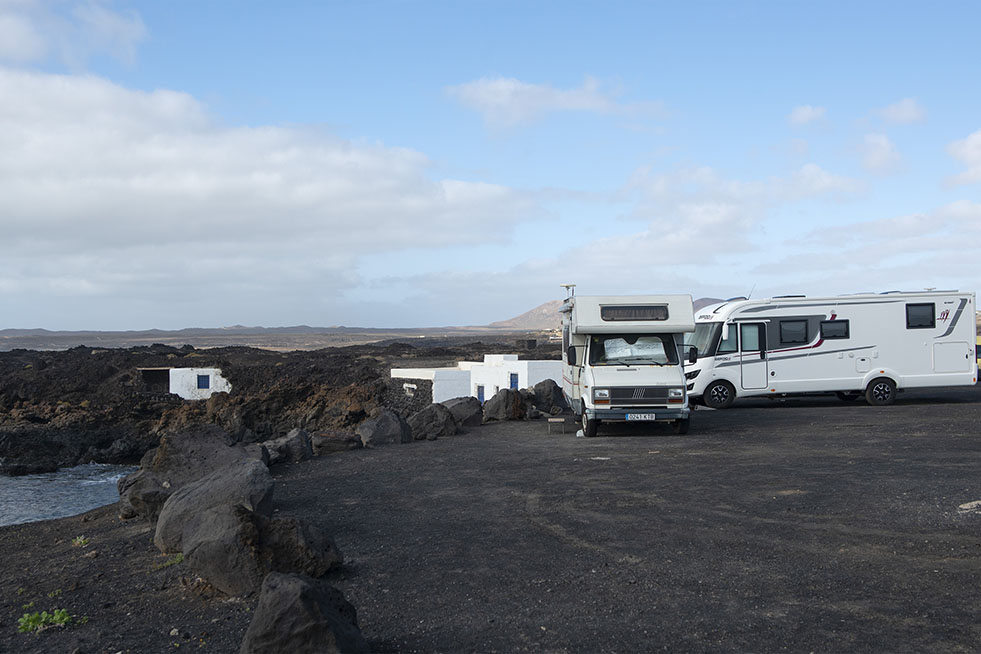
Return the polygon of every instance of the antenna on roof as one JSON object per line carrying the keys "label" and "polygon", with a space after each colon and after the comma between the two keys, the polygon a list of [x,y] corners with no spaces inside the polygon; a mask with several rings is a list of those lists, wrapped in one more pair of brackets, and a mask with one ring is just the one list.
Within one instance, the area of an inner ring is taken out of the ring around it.
{"label": "antenna on roof", "polygon": [[750,291],[746,297],[746,299],[748,299],[752,297],[752,293],[756,290],[755,289],[756,284],[754,282],[754,284]]}
{"label": "antenna on roof", "polygon": [[574,296],[575,292],[575,284],[571,284],[565,283],[567,284],[560,284],[561,287],[566,289],[567,294],[567,298]]}

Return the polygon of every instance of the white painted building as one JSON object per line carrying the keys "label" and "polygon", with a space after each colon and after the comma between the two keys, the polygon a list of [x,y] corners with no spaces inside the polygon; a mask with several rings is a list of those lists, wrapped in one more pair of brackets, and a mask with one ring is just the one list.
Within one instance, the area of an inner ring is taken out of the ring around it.
{"label": "white painted building", "polygon": [[156,392],[168,392],[179,396],[184,399],[191,400],[207,399],[215,392],[231,392],[231,385],[221,374],[221,370],[217,368],[138,368],[145,390]]}
{"label": "white painted building", "polygon": [[220,368],[173,368],[169,370],[170,392],[188,400],[207,399],[215,392],[231,392],[231,386],[229,382],[222,377]]}
{"label": "white painted building", "polygon": [[[432,382],[432,402],[441,402],[457,397],[474,396],[482,402],[496,394],[502,388],[516,389],[529,388],[546,379],[551,379],[561,386],[562,362],[557,360],[518,360],[518,355],[502,354],[484,355],[484,362],[461,361],[453,368],[428,368],[392,369],[391,375],[393,379],[428,380]],[[403,385],[409,395],[415,389],[410,380]]]}

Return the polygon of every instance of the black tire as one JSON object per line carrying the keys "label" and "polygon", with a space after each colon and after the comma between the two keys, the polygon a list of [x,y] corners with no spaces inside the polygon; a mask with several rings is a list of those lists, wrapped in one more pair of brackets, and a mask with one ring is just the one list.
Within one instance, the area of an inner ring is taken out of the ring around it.
{"label": "black tire", "polygon": [[596,436],[599,420],[595,419],[590,420],[585,412],[582,414],[582,426],[584,437],[591,438]]}
{"label": "black tire", "polygon": [[867,388],[865,394],[866,401],[871,405],[876,406],[887,406],[894,403],[896,396],[896,384],[889,378],[882,377],[871,380]]}
{"label": "black tire", "polygon": [[673,424],[674,433],[680,435],[684,435],[688,433],[690,424],[690,418],[676,419]]}
{"label": "black tire", "polygon": [[850,391],[848,392],[836,392],[836,396],[841,400],[847,402],[851,402],[856,400],[863,395],[860,391]]}
{"label": "black tire", "polygon": [[702,396],[703,403],[708,407],[715,409],[725,409],[731,406],[734,401],[736,396],[734,387],[730,383],[720,380],[712,383],[706,388]]}

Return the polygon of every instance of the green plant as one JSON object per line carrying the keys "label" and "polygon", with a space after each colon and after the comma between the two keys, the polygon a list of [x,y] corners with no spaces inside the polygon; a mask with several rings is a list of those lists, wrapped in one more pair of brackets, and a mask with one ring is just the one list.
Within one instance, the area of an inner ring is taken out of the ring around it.
{"label": "green plant", "polygon": [[52,591],[47,594],[47,597],[51,598],[55,598],[61,595],[63,591],[59,588]]}
{"label": "green plant", "polygon": [[84,400],[80,402],[80,407],[84,409],[85,409],[89,408],[90,404],[90,400]]}
{"label": "green plant", "polygon": [[79,535],[72,540],[72,546],[77,547],[84,547],[89,544],[90,540],[82,535]]}
{"label": "green plant", "polygon": [[166,561],[162,563],[153,566],[154,571],[160,570],[174,565],[182,563],[184,558],[183,553],[177,553]]}
{"label": "green plant", "polygon": [[18,621],[18,631],[22,633],[36,633],[52,627],[63,627],[71,623],[72,618],[65,609],[56,609],[50,614],[46,611],[24,614]]}
{"label": "green plant", "polygon": [[22,595],[26,592],[26,588],[24,587],[18,587],[16,591],[18,596]]}
{"label": "green plant", "polygon": [[27,609],[33,608],[34,604],[35,606],[35,601],[31,601],[22,605],[22,608],[26,610]]}

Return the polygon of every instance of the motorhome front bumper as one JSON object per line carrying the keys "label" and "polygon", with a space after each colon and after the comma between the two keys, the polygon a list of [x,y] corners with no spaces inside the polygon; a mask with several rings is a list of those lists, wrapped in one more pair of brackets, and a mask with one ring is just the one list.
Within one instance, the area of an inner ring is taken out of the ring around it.
{"label": "motorhome front bumper", "polygon": [[598,420],[603,422],[670,421],[689,418],[691,410],[687,407],[657,407],[646,406],[630,408],[600,408],[586,409],[586,413],[590,419]]}

